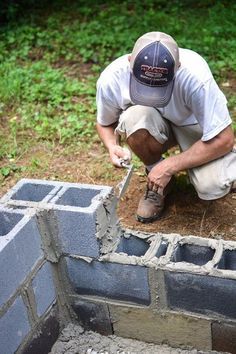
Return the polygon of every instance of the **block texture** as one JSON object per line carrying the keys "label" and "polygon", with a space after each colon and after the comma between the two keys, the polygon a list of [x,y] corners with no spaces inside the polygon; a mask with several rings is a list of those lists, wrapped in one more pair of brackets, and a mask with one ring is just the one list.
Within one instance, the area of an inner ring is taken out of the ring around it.
{"label": "block texture", "polygon": [[74,212],[67,210],[55,210],[56,215],[58,224],[58,235],[61,246],[62,252],[72,254],[96,258],[99,257],[99,244],[96,238],[96,217],[95,213]]}
{"label": "block texture", "polygon": [[129,301],[137,303],[146,304],[150,304],[150,296],[148,282],[148,270],[144,267],[111,263],[104,263],[95,261],[91,263],[88,263],[82,260],[79,260],[67,258],[68,275],[75,292],[81,294],[101,296],[113,299],[117,299],[123,301]]}
{"label": "block texture", "polygon": [[37,312],[38,316],[42,316],[48,308],[56,298],[56,294],[54,286],[51,266],[47,261],[41,268],[36,275],[32,282],[32,285],[35,297],[36,304],[37,308]]}
{"label": "block texture", "polygon": [[113,334],[108,308],[107,304],[103,303],[98,303],[87,301],[88,300],[79,299],[72,302],[72,307],[76,314],[78,318],[79,323],[87,330],[91,330],[99,333],[103,335],[109,335]]}
{"label": "block texture", "polygon": [[210,323],[206,320],[174,313],[160,313],[143,308],[133,307],[128,308],[128,307],[109,304],[109,309],[113,325],[114,334],[118,336],[131,338],[148,342],[159,344],[167,344],[174,347],[193,347],[202,350],[207,350],[211,349],[211,328]]}
{"label": "block texture", "polygon": [[204,314],[212,316],[213,312],[216,315],[222,315],[231,318],[236,318],[236,280],[215,277],[204,275],[200,275],[185,273],[168,272],[164,272],[168,306],[172,309],[177,309]]}
{"label": "block texture", "polygon": [[0,306],[4,304],[17,289],[39,260],[43,258],[43,253],[41,249],[41,239],[34,218],[32,218],[22,227],[15,230],[15,234],[11,236],[10,240],[1,251],[0,266],[1,271],[0,274]]}
{"label": "block texture", "polygon": [[9,309],[0,319],[0,352],[3,354],[11,354],[15,352],[23,340],[30,330],[30,326],[27,315],[27,311],[21,298],[22,297],[18,297]]}

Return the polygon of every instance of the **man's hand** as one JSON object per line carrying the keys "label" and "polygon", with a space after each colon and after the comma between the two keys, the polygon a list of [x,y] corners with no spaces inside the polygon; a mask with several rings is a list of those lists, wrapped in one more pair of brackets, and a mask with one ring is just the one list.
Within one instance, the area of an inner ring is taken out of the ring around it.
{"label": "man's hand", "polygon": [[110,159],[113,165],[117,167],[125,167],[121,165],[123,160],[124,163],[124,159],[127,164],[129,164],[129,163],[131,159],[131,151],[126,148],[122,148],[117,142],[117,136],[115,135],[115,131],[116,123],[113,124],[109,126],[103,126],[98,123],[97,124],[97,130],[100,137],[104,144],[108,150],[109,151]]}
{"label": "man's hand", "polygon": [[233,132],[231,126],[226,128],[216,136],[210,140],[205,142],[199,140],[193,144],[190,148],[185,151],[180,153],[177,155],[171,156],[160,162],[155,166],[152,169],[148,176],[148,187],[153,190],[161,194],[173,175],[181,171],[197,167],[223,156],[232,150],[234,142],[234,137]]}
{"label": "man's hand", "polygon": [[158,194],[163,195],[164,188],[166,187],[170,180],[172,176],[172,173],[170,172],[170,168],[168,159],[164,160],[163,160],[156,165],[156,166],[152,168],[148,175],[148,187],[149,189],[155,191],[153,192],[158,192]]}
{"label": "man's hand", "polygon": [[126,160],[128,165],[131,159],[131,152],[126,148],[122,148],[121,146],[117,145],[112,145],[109,149],[109,153],[112,164],[117,167],[123,167],[121,163],[122,160]]}

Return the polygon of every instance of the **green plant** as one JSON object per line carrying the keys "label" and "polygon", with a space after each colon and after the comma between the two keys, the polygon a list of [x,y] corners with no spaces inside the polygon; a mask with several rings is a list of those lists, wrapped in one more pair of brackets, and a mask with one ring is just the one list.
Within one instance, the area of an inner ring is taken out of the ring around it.
{"label": "green plant", "polygon": [[[235,22],[236,4],[229,1],[179,1],[175,0],[170,3],[162,0],[133,1],[101,1],[83,0],[66,2],[62,0],[49,2],[45,1],[38,3],[34,0],[30,0],[26,5],[26,1],[16,2],[17,7],[8,9],[11,13],[4,26],[0,27],[0,122],[4,121],[2,133],[0,133],[0,158],[18,157],[26,150],[29,139],[51,142],[57,142],[65,146],[76,144],[80,142],[91,143],[96,135],[95,128],[96,113],[95,96],[96,89],[95,85],[99,74],[106,65],[113,59],[132,50],[133,43],[139,35],[147,31],[158,30],[170,33],[180,45],[197,51],[205,57],[219,82],[231,77],[235,80],[236,57]],[[232,89],[227,95],[234,128],[236,124],[235,108],[236,104],[236,97]],[[134,161],[138,168],[140,162]]]}

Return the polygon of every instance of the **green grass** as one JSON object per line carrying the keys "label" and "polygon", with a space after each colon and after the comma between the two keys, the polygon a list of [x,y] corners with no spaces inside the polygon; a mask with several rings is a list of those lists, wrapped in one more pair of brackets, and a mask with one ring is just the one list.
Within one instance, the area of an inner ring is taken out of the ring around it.
{"label": "green grass", "polygon": [[[4,14],[8,20],[0,29],[0,123],[7,134],[0,134],[0,159],[20,156],[30,138],[33,139],[59,143],[65,146],[75,144],[78,140],[87,143],[96,138],[95,127],[96,108],[95,103],[95,84],[100,71],[112,60],[121,55],[131,51],[134,41],[144,32],[155,30],[167,32],[175,38],[181,47],[186,47],[197,51],[206,58],[218,82],[224,82],[233,77],[235,80],[236,59],[235,18],[236,4],[230,1],[173,1],[169,4],[165,1],[122,1],[118,3],[114,1],[97,1],[61,1],[43,2],[44,6],[35,5],[36,1],[31,0],[23,7],[16,5],[4,9]],[[236,97],[234,91],[228,94],[230,111],[234,120],[234,126],[236,130],[236,119],[235,115]],[[7,168],[1,169],[2,175],[7,175],[10,168],[7,164]]]}

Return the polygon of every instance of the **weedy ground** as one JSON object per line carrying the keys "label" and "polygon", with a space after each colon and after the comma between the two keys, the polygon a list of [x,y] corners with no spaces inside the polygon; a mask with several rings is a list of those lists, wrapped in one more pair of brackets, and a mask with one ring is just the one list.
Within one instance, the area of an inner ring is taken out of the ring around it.
{"label": "weedy ground", "polygon": [[[131,51],[135,40],[143,33],[156,30],[171,34],[177,41],[180,47],[187,47],[200,53],[208,62],[218,83],[226,95],[235,131],[236,129],[236,64],[235,15],[236,5],[229,1],[197,1],[187,0],[167,2],[162,0],[134,1],[97,1],[69,1],[23,0],[11,3],[0,9],[0,180],[1,185],[0,196],[20,179],[24,177],[100,184],[115,185],[124,175],[125,171],[114,169],[110,164],[105,150],[98,138],[95,128],[96,116],[96,81],[100,73],[110,61],[121,55]],[[189,185],[185,172],[177,177],[176,189],[167,209],[167,213],[163,220],[155,223],[151,226],[139,226],[134,218],[137,199],[144,187],[145,179],[140,161],[134,157],[135,172],[130,188],[121,203],[120,217],[128,227],[143,227],[150,231],[166,230],[200,234],[212,237],[227,237],[223,235],[236,235],[236,210],[235,199],[224,200],[210,206],[200,202]],[[185,201],[181,205],[181,198]],[[207,226],[212,217],[212,222]]]}

